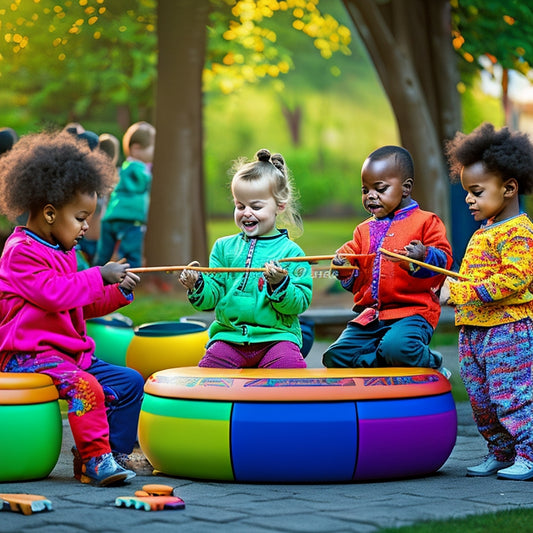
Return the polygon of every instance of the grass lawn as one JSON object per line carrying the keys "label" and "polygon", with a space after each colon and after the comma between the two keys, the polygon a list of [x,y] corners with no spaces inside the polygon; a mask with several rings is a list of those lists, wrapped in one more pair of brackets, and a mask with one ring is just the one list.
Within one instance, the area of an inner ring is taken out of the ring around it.
{"label": "grass lawn", "polygon": [[[152,322],[167,321],[178,321],[181,317],[192,315],[196,312],[187,300],[185,289],[180,290],[181,284],[176,290],[169,293],[153,293],[143,291],[142,282],[140,287],[136,292],[134,302],[127,306],[119,310],[120,313],[131,318],[135,326]],[[178,284],[177,280],[173,279],[170,283]]]}
{"label": "grass lawn", "polygon": [[423,522],[409,526],[382,529],[377,533],[496,533],[504,533],[529,532],[533,531],[533,509],[524,509],[509,510],[448,520]]}

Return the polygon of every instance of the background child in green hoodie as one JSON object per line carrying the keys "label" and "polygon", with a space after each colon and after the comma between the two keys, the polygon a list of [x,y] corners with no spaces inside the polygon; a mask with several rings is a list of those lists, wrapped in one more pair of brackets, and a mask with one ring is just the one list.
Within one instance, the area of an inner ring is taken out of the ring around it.
{"label": "background child in green hoodie", "polygon": [[116,252],[119,258],[125,258],[132,268],[141,266],[143,257],[144,244],[152,178],[151,167],[154,152],[156,131],[152,125],[146,122],[137,122],[129,127],[123,138],[123,149],[126,159],[120,169],[119,183],[111,194],[108,205],[101,224],[101,233],[97,248],[95,260],[95,265],[102,265],[109,261]]}

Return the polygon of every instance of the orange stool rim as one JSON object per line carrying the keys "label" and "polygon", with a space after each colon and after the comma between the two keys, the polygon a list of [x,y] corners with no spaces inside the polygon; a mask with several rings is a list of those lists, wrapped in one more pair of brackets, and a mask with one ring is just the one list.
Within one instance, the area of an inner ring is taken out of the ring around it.
{"label": "orange stool rim", "polygon": [[48,375],[36,373],[0,373],[0,405],[13,405],[43,403],[58,400],[58,392],[51,379]]}

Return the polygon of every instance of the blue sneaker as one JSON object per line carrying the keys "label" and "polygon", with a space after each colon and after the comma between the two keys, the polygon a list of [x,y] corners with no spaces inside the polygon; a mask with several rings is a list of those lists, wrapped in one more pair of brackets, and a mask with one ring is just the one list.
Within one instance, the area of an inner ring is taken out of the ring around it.
{"label": "blue sneaker", "polygon": [[91,458],[89,461],[82,465],[82,470],[80,480],[83,483],[91,483],[100,486],[106,486],[124,482],[133,478],[137,474],[129,470],[124,469],[116,462],[111,453],[107,453],[100,456]]}
{"label": "blue sneaker", "polygon": [[512,465],[506,468],[501,469],[497,471],[497,477],[502,479],[519,480],[528,480],[533,478],[533,462],[530,461],[522,457],[518,456],[515,461]]}

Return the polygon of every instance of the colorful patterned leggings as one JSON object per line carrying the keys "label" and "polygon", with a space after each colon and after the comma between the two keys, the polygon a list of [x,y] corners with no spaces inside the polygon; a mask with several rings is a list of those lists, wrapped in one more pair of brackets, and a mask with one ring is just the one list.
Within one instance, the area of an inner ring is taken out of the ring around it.
{"label": "colorful patterned leggings", "polygon": [[533,348],[533,320],[525,319],[516,322],[490,327],[462,326],[459,335],[459,359],[461,376],[469,396],[475,421],[480,433],[487,442],[489,451],[502,461],[513,460],[516,454],[533,462],[533,395],[532,372]]}
{"label": "colorful patterned leggings", "polygon": [[66,400],[68,405],[68,418],[74,440],[83,461],[110,452],[131,453],[136,442],[138,421],[143,395],[144,380],[138,372],[132,369],[113,365],[95,358],[90,367],[85,371],[59,356],[34,357],[23,353],[12,357],[1,371],[8,372],[20,372],[42,373],[50,376],[58,390],[60,398]]}

